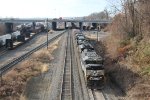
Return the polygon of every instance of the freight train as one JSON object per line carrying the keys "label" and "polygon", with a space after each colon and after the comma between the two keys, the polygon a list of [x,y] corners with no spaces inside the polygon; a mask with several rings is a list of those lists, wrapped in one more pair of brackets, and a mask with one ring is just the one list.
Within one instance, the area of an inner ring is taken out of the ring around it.
{"label": "freight train", "polygon": [[[85,37],[82,33],[77,33],[75,36],[75,37],[77,44],[79,52],[81,65],[82,70],[84,74],[85,79],[87,87],[89,87],[91,89],[102,89],[104,87],[105,83],[105,75],[104,64],[103,66],[104,59],[100,56],[98,55],[94,49],[94,48],[90,43]],[[83,38],[84,36],[84,40]]]}
{"label": "freight train", "polygon": [[3,47],[7,48],[8,49],[13,49],[27,41],[32,38],[35,34],[45,31],[45,28],[43,24],[39,23],[38,24],[34,23],[31,24],[31,23],[27,24],[23,24],[16,27],[17,29],[17,31],[10,33],[12,34],[7,34],[0,36],[0,48]]}

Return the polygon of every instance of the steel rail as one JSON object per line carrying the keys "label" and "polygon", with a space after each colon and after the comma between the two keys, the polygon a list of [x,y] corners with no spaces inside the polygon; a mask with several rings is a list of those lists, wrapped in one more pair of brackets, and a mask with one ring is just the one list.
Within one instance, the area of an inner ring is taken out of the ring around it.
{"label": "steel rail", "polygon": [[72,65],[72,60],[70,59],[72,59],[71,55],[72,57],[71,52],[71,46],[70,48],[71,44],[70,38],[71,38],[68,30],[68,33],[66,47],[65,46],[66,49],[64,63],[64,67],[62,75],[64,76],[62,76],[61,85],[61,90],[59,98],[61,100],[72,100],[72,67],[71,69]]}
{"label": "steel rail", "polygon": [[7,49],[3,48],[0,52],[0,57],[5,54],[7,53]]}
{"label": "steel rail", "polygon": [[[40,45],[28,52],[17,58],[10,62],[5,65],[2,66],[0,70],[1,74],[0,72],[1,75],[5,74],[8,70],[18,63],[26,58],[38,50],[46,46],[47,42],[44,43]],[[63,32],[49,40],[48,39],[48,43],[49,43],[55,40],[61,36],[62,34],[66,32],[65,30],[64,32]]]}

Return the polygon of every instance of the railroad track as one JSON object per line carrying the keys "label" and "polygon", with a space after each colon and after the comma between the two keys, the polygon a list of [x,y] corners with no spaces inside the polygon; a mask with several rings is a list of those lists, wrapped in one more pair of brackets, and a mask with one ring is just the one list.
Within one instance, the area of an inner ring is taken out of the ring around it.
{"label": "railroad track", "polygon": [[[9,51],[4,45],[1,49],[0,47],[0,57],[7,53]],[[40,33],[36,34],[35,34],[27,40],[19,45],[18,45],[15,47],[12,48],[14,49],[28,42],[36,36],[40,34]]]}
{"label": "railroad track", "polygon": [[64,67],[62,75],[64,76],[62,76],[61,85],[61,90],[59,98],[61,100],[72,100],[73,96],[72,95],[72,59],[71,44],[71,36],[68,31],[68,34],[66,46],[66,50],[65,54],[66,52],[64,62]]}
{"label": "railroad track", "polygon": [[0,49],[0,57],[5,54],[7,53],[7,49],[3,47]]}
{"label": "railroad track", "polygon": [[92,90],[93,98],[93,100],[97,100],[97,98],[94,90]]}
{"label": "railroad track", "polygon": [[76,64],[77,70],[77,72],[79,76],[79,83],[81,87],[81,93],[82,97],[81,100],[90,100],[88,89],[86,86],[84,76],[81,68],[80,57],[78,50],[76,41],[74,40],[75,38],[74,34],[72,34],[72,39],[73,37],[72,43],[73,41],[73,46],[74,54],[77,65]]}
{"label": "railroad track", "polygon": [[[30,51],[19,57],[15,59],[7,64],[2,66],[0,70],[0,74],[3,75],[4,74],[15,65],[29,56],[38,50],[46,46],[47,44],[47,42],[44,43],[38,46]],[[60,34],[56,36],[49,40],[48,39],[48,43],[49,43],[55,40],[59,37],[64,33],[67,31],[65,31]]]}
{"label": "railroad track", "polygon": [[[1,49],[0,47],[0,57],[7,53],[9,51],[4,45]],[[28,40],[23,43],[22,43],[14,48],[13,46],[13,50],[14,49],[17,47],[18,47],[28,42],[36,36],[38,35],[36,34],[33,35],[35,36],[30,37]],[[40,34],[40,33],[39,32],[39,34]]]}
{"label": "railroad track", "polygon": [[90,98],[90,100],[109,100],[105,94],[102,90],[96,90],[88,89],[89,94]]}

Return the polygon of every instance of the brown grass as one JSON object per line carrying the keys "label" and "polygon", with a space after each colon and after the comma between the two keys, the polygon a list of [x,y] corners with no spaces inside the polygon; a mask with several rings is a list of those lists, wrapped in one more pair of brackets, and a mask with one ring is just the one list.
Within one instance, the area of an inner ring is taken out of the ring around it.
{"label": "brown grass", "polygon": [[[119,56],[118,55],[117,49],[119,48],[118,42],[119,44],[120,40],[120,39],[116,37],[116,35],[111,34],[111,35],[107,37],[108,38],[103,41],[105,41],[105,45],[107,49],[108,55],[109,53],[110,58],[114,59]],[[117,38],[117,39],[116,40],[116,38]]]}
{"label": "brown grass", "polygon": [[139,84],[135,85],[135,86],[132,90],[128,92],[128,97],[125,99],[139,100],[149,100],[150,99],[150,95],[149,90],[150,92],[150,86],[146,84]]}
{"label": "brown grass", "polygon": [[53,58],[49,52],[48,50],[41,50],[36,52],[32,55],[32,56],[35,61],[42,61],[40,62],[45,63],[49,62],[50,59],[54,59]]}
{"label": "brown grass", "polygon": [[[150,96],[150,78],[149,80],[150,72],[150,41],[148,37],[144,37],[143,39],[139,40],[138,36],[133,38],[129,38],[128,40],[127,36],[121,34],[125,34],[121,31],[123,31],[119,25],[119,22],[113,24],[111,27],[109,26],[111,28],[112,34],[103,40],[101,45],[101,43],[97,43],[96,48],[101,48],[104,45],[106,49],[105,60],[105,64],[106,74],[110,77],[111,81],[115,83],[121,89],[127,94],[125,98],[127,99],[125,100],[149,100]],[[99,51],[97,52],[101,51],[101,49],[96,49]]]}
{"label": "brown grass", "polygon": [[54,59],[51,54],[56,48],[57,50],[58,44],[58,43],[60,39],[59,39],[53,43],[49,48],[47,51],[47,49],[43,49],[36,52],[28,59],[24,61],[17,65],[16,66],[15,68],[10,71],[4,76],[3,77],[3,81],[0,88],[0,99],[3,100],[19,100],[20,96],[25,89],[25,87],[29,79],[41,73],[47,72],[48,71],[48,67],[51,60]]}
{"label": "brown grass", "polygon": [[[147,0],[142,0],[142,2],[138,2],[134,3],[133,2],[132,0],[126,0],[122,2],[124,6],[123,5],[124,10],[121,11],[125,13],[121,13],[117,14],[113,17],[113,22],[106,28],[105,29],[112,33],[109,37],[107,37],[103,43],[104,44],[106,48],[105,62],[105,68],[107,73],[112,81],[116,84],[127,94],[126,99],[129,100],[150,100],[150,48],[150,26],[149,13],[148,13],[150,9],[147,9],[150,7],[149,4],[150,2]],[[136,6],[136,13],[131,12],[133,11],[132,6]],[[98,44],[95,46],[100,48],[101,45],[102,44]],[[134,5],[130,5],[130,3],[132,4]],[[127,11],[126,13],[124,12]]]}

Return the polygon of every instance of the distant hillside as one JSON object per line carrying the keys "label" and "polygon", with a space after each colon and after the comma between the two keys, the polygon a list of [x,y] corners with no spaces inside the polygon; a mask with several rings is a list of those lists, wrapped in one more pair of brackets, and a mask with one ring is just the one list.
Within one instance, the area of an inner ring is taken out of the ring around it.
{"label": "distant hillside", "polygon": [[110,19],[111,17],[110,18],[109,14],[107,10],[104,10],[104,11],[96,13],[93,13],[89,15],[84,17],[84,19],[93,20],[94,19],[95,20],[106,19]]}

